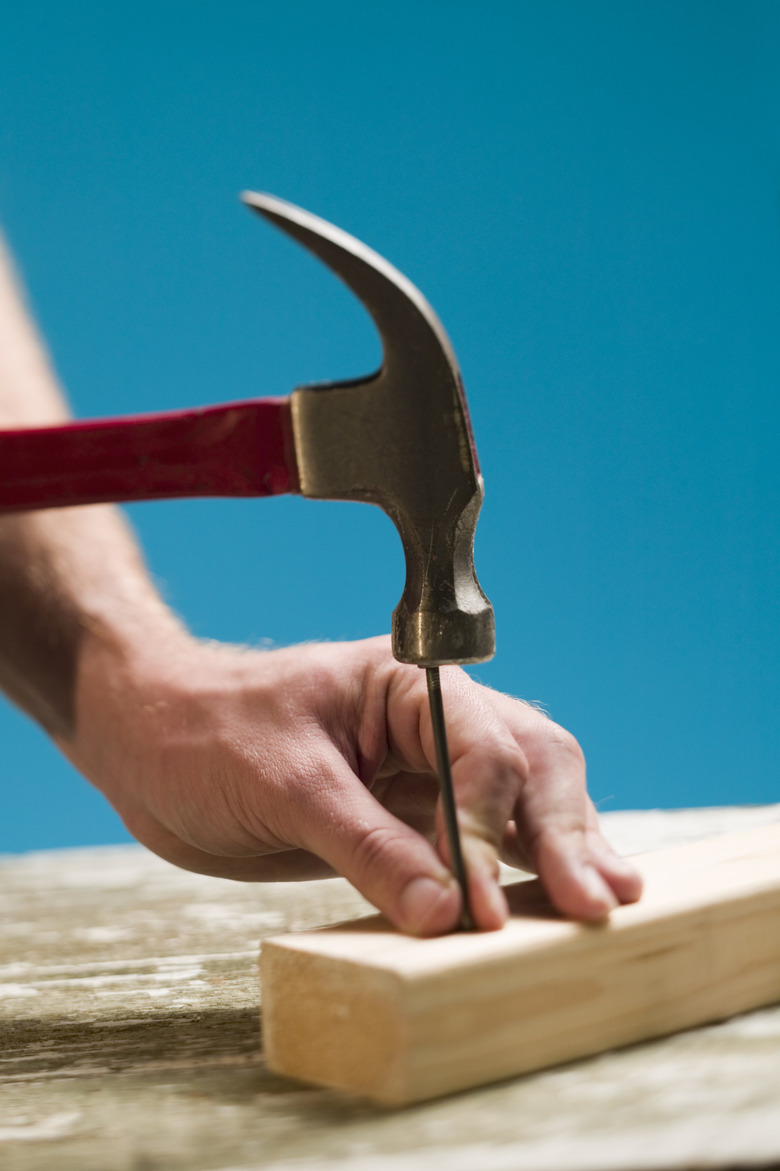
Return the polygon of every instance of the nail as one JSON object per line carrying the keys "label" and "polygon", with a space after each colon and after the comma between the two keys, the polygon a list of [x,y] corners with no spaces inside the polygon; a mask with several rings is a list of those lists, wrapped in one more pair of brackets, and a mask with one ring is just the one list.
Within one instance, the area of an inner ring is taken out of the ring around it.
{"label": "nail", "polygon": [[599,873],[591,867],[584,867],[581,873],[581,885],[591,902],[599,905],[604,917],[617,907],[618,901],[613,892]]}
{"label": "nail", "polygon": [[614,853],[610,855],[609,862],[610,866],[615,870],[627,876],[636,876],[637,872],[634,866],[627,860]]}

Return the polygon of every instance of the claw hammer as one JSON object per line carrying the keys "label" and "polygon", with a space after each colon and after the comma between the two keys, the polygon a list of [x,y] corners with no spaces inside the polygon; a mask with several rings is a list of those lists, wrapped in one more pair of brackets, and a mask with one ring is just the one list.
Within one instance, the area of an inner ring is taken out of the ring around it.
{"label": "claw hammer", "polygon": [[471,927],[467,882],[455,807],[439,676],[441,664],[482,662],[494,655],[494,612],[476,577],[473,554],[475,528],[484,492],[457,360],[442,325],[426,299],[408,279],[369,247],[323,219],[269,194],[244,193],[244,203],[301,243],[334,271],[361,300],[377,326],[384,350],[380,370],[363,379],[298,387],[288,398],[264,398],[210,407],[0,432],[0,513],[87,504],[201,496],[262,496],[293,492],[317,499],[366,501],[380,506],[394,522],[402,540],[406,563],[405,590],[392,616],[392,643],[395,659],[425,668],[443,807],[452,868],[462,893],[461,927]]}

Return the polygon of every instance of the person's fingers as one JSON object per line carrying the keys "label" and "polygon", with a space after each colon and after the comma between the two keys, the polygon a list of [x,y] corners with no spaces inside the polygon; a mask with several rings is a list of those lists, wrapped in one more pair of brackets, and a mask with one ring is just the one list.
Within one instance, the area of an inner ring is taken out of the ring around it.
{"label": "person's fingers", "polygon": [[594,865],[611,888],[620,903],[624,904],[636,902],[641,896],[643,883],[641,876],[631,863],[617,854],[600,830],[597,813],[590,798],[586,797],[587,806],[586,819],[586,828],[588,847]]}
{"label": "person's fingers", "polygon": [[437,778],[429,773],[413,773],[401,772],[392,776],[380,778],[370,786],[371,793],[389,812],[429,840],[434,841],[437,833],[435,820],[437,803],[439,798],[439,786]]}
{"label": "person's fingers", "polygon": [[415,935],[437,935],[453,929],[459,920],[461,899],[454,879],[431,843],[383,807],[357,779],[335,748],[331,756],[324,755],[318,762],[318,776],[309,778],[300,791],[305,791],[305,813],[301,816],[297,836],[304,849],[321,857],[336,871],[344,876],[399,929]]}
{"label": "person's fingers", "polygon": [[589,920],[602,920],[621,901],[633,901],[618,898],[612,884],[595,863],[588,835],[573,819],[568,825],[557,821],[547,825],[537,837],[530,839],[521,833],[514,821],[509,823],[501,851],[501,859],[510,865],[539,875],[552,902],[560,911],[574,918]]}
{"label": "person's fingers", "polygon": [[[489,930],[499,928],[507,918],[506,902],[498,884],[498,854],[508,819],[516,804],[526,776],[527,764],[525,755],[488,698],[490,694],[478,687],[458,668],[443,668],[441,674],[445,717],[461,841],[468,878],[471,911],[476,927]],[[387,709],[392,756],[408,768],[436,774],[436,755],[424,675],[399,668],[389,684]],[[440,855],[451,865],[450,852],[440,803],[437,812],[437,844]]]}
{"label": "person's fingers", "polygon": [[[564,913],[578,919],[601,920],[620,902],[636,901],[641,891],[641,881],[633,868],[614,853],[599,832],[595,812],[586,792],[584,756],[574,737],[540,713],[530,709],[523,711],[505,697],[501,697],[500,706],[515,736],[527,746],[529,773],[514,815],[516,826],[513,851],[519,863],[538,873],[554,905]],[[529,720],[533,734],[529,735]]]}
{"label": "person's fingers", "polygon": [[185,870],[243,881],[279,881],[322,878],[342,874],[399,929],[415,935],[438,935],[454,928],[459,920],[461,901],[457,886],[431,844],[383,808],[338,759],[320,773],[322,784],[307,787],[306,811],[300,817],[300,836],[308,848],[266,852],[256,855],[228,856],[212,854],[185,842],[140,807],[125,808],[122,814],[130,832],[153,852]]}
{"label": "person's fingers", "polygon": [[[525,757],[499,728],[491,727],[479,744],[467,744],[458,734],[458,711],[455,703],[453,712],[452,773],[462,848],[467,875],[470,910],[476,927],[486,930],[499,929],[507,919],[508,909],[498,882],[498,857],[508,820],[515,806],[523,781],[526,766]],[[437,847],[449,866],[453,863],[441,804],[437,813]]]}

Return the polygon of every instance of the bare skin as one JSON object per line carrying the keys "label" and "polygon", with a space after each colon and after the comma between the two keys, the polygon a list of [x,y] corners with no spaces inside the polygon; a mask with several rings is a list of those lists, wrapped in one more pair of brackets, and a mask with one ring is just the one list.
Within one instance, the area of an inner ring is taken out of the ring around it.
{"label": "bare skin", "polygon": [[[68,758],[112,803],[137,839],[169,861],[188,869],[252,882],[343,874],[401,930],[428,935],[451,930],[459,920],[460,894],[451,874],[435,776],[435,759],[423,671],[394,662],[387,637],[354,643],[296,647],[262,652],[196,641],[159,599],[129,529],[115,509],[98,506],[0,518],[0,684],[12,699],[45,727]],[[497,881],[498,858],[539,873],[556,907],[575,918],[597,920],[640,896],[640,878],[602,838],[586,788],[584,758],[574,737],[532,707],[480,686],[454,666],[441,671],[455,787],[475,921],[484,930],[500,928],[508,912]],[[0,427],[28,426],[67,418],[67,408],[0,252]]]}

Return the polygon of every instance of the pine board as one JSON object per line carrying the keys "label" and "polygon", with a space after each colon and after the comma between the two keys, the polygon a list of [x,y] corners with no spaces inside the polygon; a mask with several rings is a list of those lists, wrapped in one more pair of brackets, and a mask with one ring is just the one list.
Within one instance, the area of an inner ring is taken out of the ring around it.
{"label": "pine board", "polygon": [[606,924],[588,927],[556,917],[537,882],[522,882],[506,888],[513,916],[502,931],[419,940],[399,935],[379,916],[321,930],[264,940],[261,961],[266,1059],[274,1071],[312,1083],[348,1090],[381,1103],[397,1105],[431,1098],[709,1022],[780,1000],[780,825],[772,825],[635,857],[647,885],[641,903],[617,909]]}

